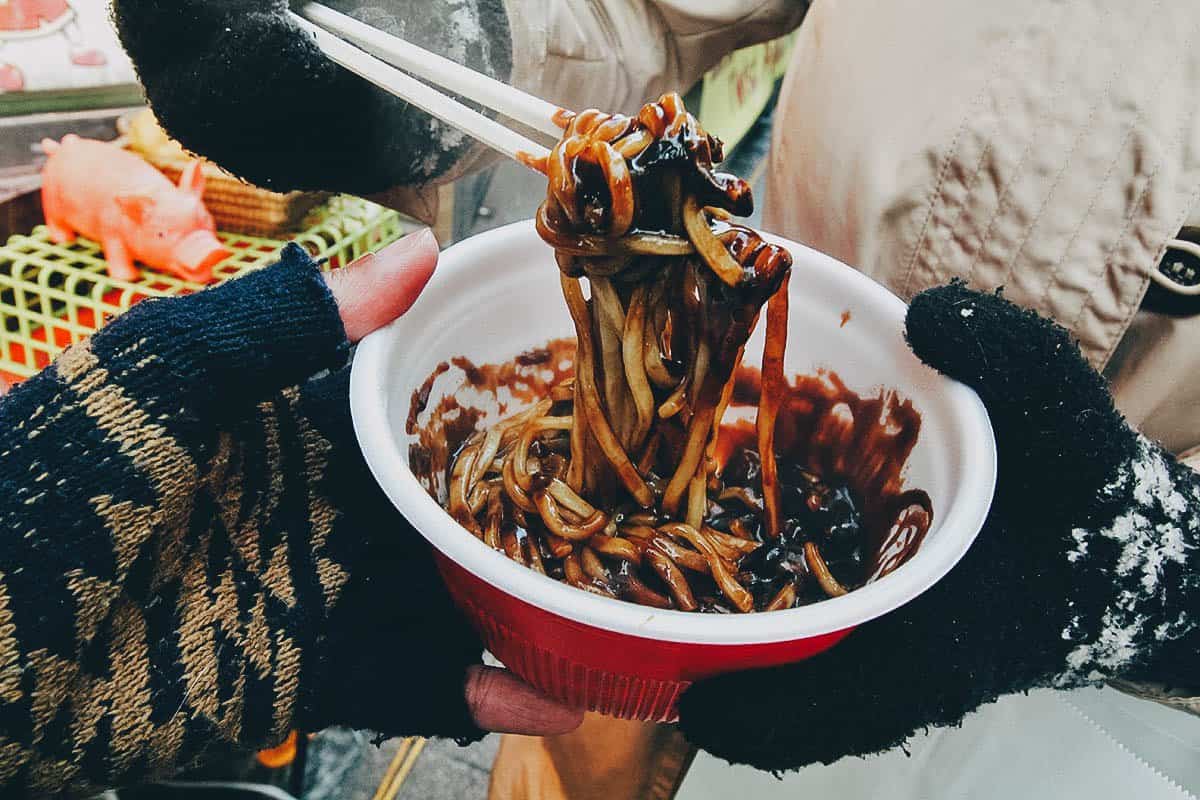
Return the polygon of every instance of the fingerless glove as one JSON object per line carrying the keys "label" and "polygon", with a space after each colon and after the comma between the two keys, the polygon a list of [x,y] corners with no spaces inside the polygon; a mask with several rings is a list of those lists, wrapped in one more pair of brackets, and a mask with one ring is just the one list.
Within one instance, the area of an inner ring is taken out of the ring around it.
{"label": "fingerless glove", "polygon": [[480,647],[446,599],[425,546],[378,490],[358,452],[348,411],[348,371],[342,368],[348,347],[337,309],[316,264],[292,244],[275,267],[191,297],[145,301],[0,400],[0,785],[7,796],[75,794],[165,775],[194,762],[215,742],[255,749],[277,743],[294,728],[312,731],[334,723],[384,732],[477,736],[462,695],[466,667],[479,659]]}

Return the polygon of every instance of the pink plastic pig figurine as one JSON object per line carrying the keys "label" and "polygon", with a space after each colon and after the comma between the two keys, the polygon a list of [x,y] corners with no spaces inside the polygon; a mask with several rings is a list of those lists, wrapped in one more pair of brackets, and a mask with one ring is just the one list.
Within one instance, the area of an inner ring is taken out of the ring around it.
{"label": "pink plastic pig figurine", "polygon": [[49,139],[42,142],[49,159],[43,170],[43,209],[51,238],[57,243],[68,243],[80,233],[102,244],[110,277],[131,282],[139,277],[134,260],[194,282],[208,283],[213,280],[213,266],[230,255],[216,236],[213,218],[202,203],[204,179],[199,162],[192,162],[183,173],[178,187],[143,159],[112,144],[68,135],[59,143]]}

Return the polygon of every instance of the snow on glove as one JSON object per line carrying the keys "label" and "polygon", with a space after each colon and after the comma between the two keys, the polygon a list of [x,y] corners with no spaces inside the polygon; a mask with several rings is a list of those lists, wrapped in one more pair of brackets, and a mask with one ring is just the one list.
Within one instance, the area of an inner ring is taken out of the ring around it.
{"label": "snow on glove", "polygon": [[1065,330],[994,295],[979,294],[957,284],[919,294],[907,314],[907,337],[916,354],[936,369],[977,389],[991,415],[999,450],[999,480],[990,517],[969,553],[941,582],[903,608],[859,628],[831,651],[796,665],[715,678],[692,687],[681,700],[681,725],[689,740],[719,757],[771,770],[786,770],[894,748],[921,728],[959,724],[967,713],[1003,695],[1039,687],[1076,687],[1108,680],[1149,681],[1181,688],[1196,685],[1200,611],[1200,477],[1160,448],[1133,432],[1115,409],[1103,379],[1087,365]]}

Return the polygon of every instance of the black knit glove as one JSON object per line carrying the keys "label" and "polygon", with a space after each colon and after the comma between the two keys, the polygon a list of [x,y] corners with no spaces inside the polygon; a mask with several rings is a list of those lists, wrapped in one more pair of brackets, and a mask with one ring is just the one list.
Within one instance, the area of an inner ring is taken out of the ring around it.
{"label": "black knit glove", "polygon": [[1195,473],[1129,429],[1115,409],[1103,380],[1086,363],[1064,330],[993,295],[982,295],[955,284],[918,295],[908,312],[907,333],[912,348],[929,365],[976,388],[991,413],[999,449],[999,478],[994,505],[984,529],[962,562],[934,587],[899,610],[859,628],[833,650],[798,665],[722,677],[695,685],[681,700],[681,725],[689,740],[718,756],[775,771],[890,749],[923,727],[957,725],[968,712],[1003,695],[1039,687],[1075,687],[1116,678],[1188,688],[1196,686],[1200,612],[1200,481]]}
{"label": "black knit glove", "polygon": [[278,742],[293,728],[312,731],[335,723],[393,734],[479,735],[464,699],[465,674],[482,649],[450,604],[424,545],[378,490],[358,451],[348,414],[348,369],[312,376],[345,363],[347,342],[337,307],[316,265],[297,245],[289,245],[279,265],[196,296],[143,302],[0,401],[0,734],[0,787],[6,796],[105,787],[169,773],[194,760],[216,741],[257,749]]}
{"label": "black knit glove", "polygon": [[[471,140],[329,61],[286,16],[287,0],[113,0],[113,14],[123,45],[135,64],[149,101],[165,129],[186,147],[257,185],[276,190],[331,190],[369,196],[393,187],[424,184],[446,171],[467,153]],[[502,0],[327,0],[327,5],[499,79],[507,79],[512,65],[510,34]]]}

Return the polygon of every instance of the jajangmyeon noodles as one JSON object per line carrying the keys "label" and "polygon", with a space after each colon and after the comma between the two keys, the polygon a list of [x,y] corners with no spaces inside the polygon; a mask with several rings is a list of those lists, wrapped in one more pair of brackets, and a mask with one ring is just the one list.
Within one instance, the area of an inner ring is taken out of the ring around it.
{"label": "jajangmyeon noodles", "polygon": [[[575,372],[531,407],[467,438],[450,463],[446,508],[467,530],[516,561],[587,591],[661,608],[745,612],[781,609],[848,591],[904,561],[928,525],[928,506],[913,496],[886,511],[910,532],[885,565],[870,552],[863,511],[849,486],[826,481],[802,464],[778,462],[775,440],[781,406],[795,389],[784,376],[791,255],[733,220],[752,211],[751,189],[743,180],[714,169],[723,158],[722,143],[702,130],[673,93],[630,117],[591,111],[561,117],[565,133],[548,158],[531,165],[547,174],[549,188],[537,217],[538,233],[555,251],[561,288],[576,331]],[[737,447],[718,453],[719,433],[737,386],[734,377],[764,306],[766,330],[755,431]]]}

